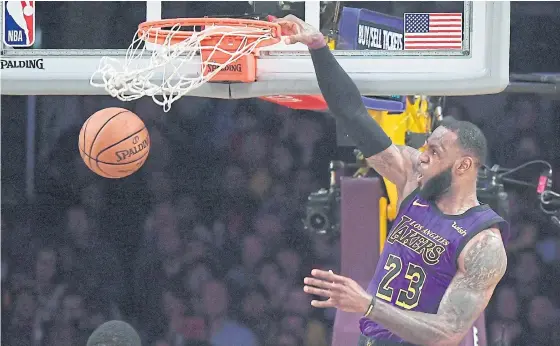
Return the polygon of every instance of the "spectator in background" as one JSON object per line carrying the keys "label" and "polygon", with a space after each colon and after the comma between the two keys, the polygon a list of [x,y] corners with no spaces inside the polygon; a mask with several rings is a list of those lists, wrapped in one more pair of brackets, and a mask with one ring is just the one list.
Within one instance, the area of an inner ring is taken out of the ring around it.
{"label": "spectator in background", "polygon": [[261,238],[264,244],[267,249],[274,249],[274,247],[282,246],[285,240],[283,236],[283,232],[285,230],[282,224],[282,221],[278,215],[271,213],[261,213],[254,218],[253,223],[253,227],[256,232]]}
{"label": "spectator in background", "polygon": [[297,338],[298,337],[294,335],[287,332],[283,332],[278,336],[277,337],[276,343],[272,343],[268,345],[281,346],[302,346],[303,344],[301,340]]}
{"label": "spectator in background", "polygon": [[206,283],[203,292],[202,297],[205,313],[208,323],[209,338],[213,346],[255,346],[260,344],[257,339],[255,334],[248,328],[233,319],[229,315],[229,297],[227,287],[223,281],[213,280]]}
{"label": "spectator in background", "polygon": [[190,228],[195,221],[200,215],[200,211],[195,199],[192,195],[184,193],[178,196],[175,199],[173,204],[174,208],[174,214],[177,215],[178,219],[179,228],[184,237],[186,235],[186,230]]}
{"label": "spectator in background", "polygon": [[[164,287],[170,287],[181,284],[182,275],[185,263],[184,253],[185,253],[184,243],[175,227],[161,228],[156,235],[156,253],[147,259],[142,257],[137,259],[137,271],[134,276],[135,280],[135,294],[136,300],[144,302],[138,312],[139,321],[143,328],[149,331],[150,335],[161,335],[162,323],[161,324],[162,317],[160,311],[162,311],[161,305]],[[144,278],[150,278],[148,281]],[[160,318],[153,318],[157,316]]]}
{"label": "spectator in background", "polygon": [[[33,333],[37,306],[37,301],[36,297],[31,290],[20,290],[15,294],[12,312],[9,321],[8,330],[6,334],[7,338],[3,339],[7,345],[18,346],[25,346],[34,345],[34,337]],[[9,316],[3,315],[3,320]]]}
{"label": "spectator in background", "polygon": [[277,310],[281,309],[283,305],[290,286],[289,284],[282,275],[280,268],[274,261],[266,259],[257,267],[256,271],[258,275],[258,284],[263,287],[267,294],[267,299],[269,303],[269,307],[272,309]]}
{"label": "spectator in background", "polygon": [[191,240],[187,242],[184,258],[185,264],[190,265],[199,261],[204,261],[212,257],[213,249],[204,242],[200,240]]}
{"label": "spectator in background", "polygon": [[545,296],[539,295],[532,298],[528,306],[529,311],[528,316],[528,327],[527,334],[524,341],[526,345],[557,346],[552,343],[552,329],[553,323],[559,317],[555,307],[549,298]]}
{"label": "spectator in background", "polygon": [[542,128],[541,125],[545,119],[540,118],[542,115],[542,107],[540,103],[540,97],[534,94],[525,94],[521,95],[515,94],[508,94],[506,100],[506,105],[505,109],[506,117],[506,122],[511,123],[514,129],[514,133],[509,135],[514,135],[519,132],[535,129],[543,136],[549,132]]}
{"label": "spectator in background", "polygon": [[286,281],[287,282],[292,285],[297,285],[303,278],[301,267],[302,263],[302,259],[298,252],[293,249],[289,248],[282,248],[277,252],[275,257],[275,261],[279,266]]}
{"label": "spectator in background", "polygon": [[[445,107],[445,116],[450,116],[457,120],[461,121],[465,121],[474,122],[468,109],[463,104],[458,101],[452,100],[447,100]],[[481,124],[476,123],[478,127]]]}
{"label": "spectator in background", "polygon": [[172,192],[172,183],[170,177],[165,172],[161,171],[155,171],[150,174],[148,180],[148,189],[150,192],[151,197],[154,204],[167,202],[171,200]]}
{"label": "spectator in background", "polygon": [[46,334],[46,330],[54,324],[56,315],[59,311],[63,297],[67,288],[67,284],[60,281],[58,270],[58,253],[52,248],[41,248],[37,254],[35,270],[35,278],[34,282],[35,296],[37,300],[37,306],[35,314],[34,328],[33,332],[34,342],[38,343],[42,341]]}
{"label": "spectator in background", "polygon": [[[522,162],[538,157],[548,157],[548,150],[542,153],[541,140],[551,137],[550,127],[547,120],[549,117],[542,112],[539,96],[533,95],[520,95],[512,94],[507,96],[504,118],[495,120],[492,133],[499,133],[500,137],[493,137],[500,141],[491,144],[491,149],[497,162],[503,166],[514,166]],[[520,137],[524,143],[519,143]]]}
{"label": "spectator in background", "polygon": [[557,236],[549,234],[542,237],[536,245],[536,251],[538,255],[542,258],[544,263],[545,263],[551,267],[555,274],[558,273],[560,261],[560,240]]}
{"label": "spectator in background", "polygon": [[514,288],[506,284],[501,286],[496,292],[495,307],[495,318],[491,323],[488,330],[488,339],[492,342],[496,342],[501,341],[506,343],[506,345],[518,345],[523,331],[523,326],[519,320],[519,306],[518,297]]}
{"label": "spectator in background", "polygon": [[96,325],[91,323],[89,314],[87,310],[85,298],[75,291],[68,291],[62,301],[59,317],[56,324],[72,330],[72,334],[75,335],[76,340],[75,344],[85,344],[91,332],[95,329]]}
{"label": "spectator in background", "polygon": [[80,200],[85,210],[87,210],[93,219],[97,220],[103,216],[104,203],[105,197],[104,199],[105,193],[103,183],[98,181],[85,186],[81,191]]}
{"label": "spectator in background", "polygon": [[[330,346],[330,341],[328,335],[328,330],[323,322],[315,316],[313,314],[310,302],[311,298],[298,286],[294,285],[287,295],[286,302],[282,308],[284,316],[300,316],[303,320],[303,324],[300,336],[304,346]],[[292,322],[297,323],[297,319]]]}
{"label": "spectator in background", "polygon": [[541,270],[545,268],[534,252],[525,250],[514,257],[515,261],[513,275],[516,281],[516,289],[519,297],[523,302],[538,294],[541,288]]}
{"label": "spectator in background", "polygon": [[171,289],[163,290],[161,302],[162,302],[163,318],[162,323],[165,327],[164,331],[165,339],[169,345],[183,344],[185,340],[184,329],[184,320],[187,315],[188,310],[187,303],[183,293],[184,291],[180,289],[169,287]]}
{"label": "spectator in background", "polygon": [[267,293],[261,287],[257,286],[250,290],[247,290],[241,301],[240,308],[240,321],[253,330],[258,339],[263,341],[261,345],[269,345],[270,340],[267,339],[269,331],[276,322],[276,320],[273,312],[269,307],[267,298]]}
{"label": "spectator in background", "polygon": [[512,240],[508,244],[508,250],[513,253],[521,252],[521,251],[534,249],[536,244],[539,231],[538,226],[535,222],[531,222],[529,215],[524,215],[518,219],[519,221],[514,223]]}
{"label": "spectator in background", "polygon": [[250,176],[256,173],[260,169],[267,167],[268,141],[265,133],[258,131],[248,132],[242,139],[239,150],[239,156],[237,158],[248,171]]}
{"label": "spectator in background", "polygon": [[76,340],[77,340],[76,334],[74,329],[64,325],[53,325],[49,330],[44,344],[47,346],[73,346],[77,344]]}
{"label": "spectator in background", "polygon": [[320,153],[327,147],[321,144],[325,134],[323,127],[320,122],[310,117],[303,117],[298,120],[298,125],[295,130],[293,139],[299,150],[300,165],[305,168],[323,166],[323,162],[319,163],[317,159],[325,156]]}
{"label": "spectator in background", "polygon": [[247,234],[242,238],[241,245],[241,264],[231,268],[228,272],[226,277],[229,283],[237,290],[245,289],[251,286],[256,280],[256,274],[257,264],[263,259],[265,252],[265,247],[260,236],[256,234]]}
{"label": "spectator in background", "polygon": [[297,314],[291,313],[293,314],[284,314],[280,321],[280,331],[279,329],[280,334],[289,334],[293,336],[296,340],[298,344],[302,344],[305,336],[305,332],[306,320],[304,316]]}
{"label": "spectator in background", "polygon": [[2,206],[2,227],[1,232],[2,254],[2,260],[3,264],[2,271],[2,275],[6,280],[11,273],[16,272],[21,273],[25,272],[30,273],[35,264],[33,263],[34,257],[29,255],[35,253],[38,241],[37,237],[33,233],[33,215],[29,208],[22,206],[18,206],[9,208]]}
{"label": "spectator in background", "polygon": [[97,222],[89,218],[85,210],[82,206],[76,205],[69,208],[66,215],[66,234],[68,239],[67,244],[71,246],[76,252],[72,260],[72,270],[75,282],[79,283],[79,290],[89,297],[108,297],[109,301],[115,306],[121,301],[124,287],[122,268],[116,252],[111,244],[101,240],[98,236]]}
{"label": "spectator in background", "polygon": [[210,184],[207,188],[206,192],[214,196],[216,201],[215,206],[215,212],[224,222],[229,234],[233,237],[237,237],[244,227],[250,223],[251,216],[257,205],[257,202],[249,192],[248,188],[249,184],[249,177],[244,168],[236,164],[230,164],[224,168],[223,172],[219,172],[218,183],[214,185]]}
{"label": "spectator in background", "polygon": [[187,269],[183,281],[183,287],[185,291],[189,296],[192,310],[195,315],[200,316],[204,315],[204,308],[202,300],[203,292],[206,283],[216,278],[216,270],[211,265],[209,260],[200,260],[190,265]]}
{"label": "spectator in background", "polygon": [[[150,169],[148,170],[157,174],[152,175],[152,181],[154,177],[161,177],[161,171],[167,169],[171,164],[171,153],[170,144],[167,138],[163,135],[159,129],[155,127],[151,127],[149,132],[150,138],[150,151],[160,153],[157,155],[151,155],[144,165]],[[167,181],[157,180],[153,181],[153,188],[151,188],[152,197],[157,202],[168,197],[169,191],[166,185]],[[160,190],[158,187],[166,188]]]}
{"label": "spectator in background", "polygon": [[46,340],[45,344],[49,346],[57,346],[61,345],[66,346],[72,346],[77,344],[81,345],[86,343],[89,336],[93,329],[89,323],[88,316],[85,307],[85,303],[82,297],[75,292],[67,292],[61,303],[56,316],[47,331]]}
{"label": "spectator in background", "polygon": [[297,161],[299,160],[299,152],[298,147],[291,142],[286,141],[284,142],[277,142],[272,148],[270,162],[271,163],[270,168],[272,175],[283,183],[288,183],[291,179],[297,165]]}
{"label": "spectator in background", "polygon": [[[515,167],[532,160],[541,159],[546,159],[548,155],[546,155],[546,150],[544,150],[539,136],[536,131],[528,130],[523,132],[519,132],[519,136],[511,140],[515,142],[514,146],[511,142],[512,148],[517,148],[512,151],[510,151],[502,157],[505,167]],[[540,171],[539,167],[531,167],[520,174],[525,179],[529,179],[536,174],[538,175]]]}

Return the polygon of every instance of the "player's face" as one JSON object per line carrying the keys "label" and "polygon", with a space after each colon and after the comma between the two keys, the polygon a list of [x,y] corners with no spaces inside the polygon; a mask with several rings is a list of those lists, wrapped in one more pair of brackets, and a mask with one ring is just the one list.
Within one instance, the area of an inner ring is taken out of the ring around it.
{"label": "player's face", "polygon": [[420,156],[420,160],[418,169],[420,174],[419,180],[419,184],[421,188],[420,195],[425,199],[430,200],[434,200],[449,190],[453,181],[453,167],[459,155],[456,149],[456,135],[452,132],[443,127],[438,127],[427,140],[425,150]]}

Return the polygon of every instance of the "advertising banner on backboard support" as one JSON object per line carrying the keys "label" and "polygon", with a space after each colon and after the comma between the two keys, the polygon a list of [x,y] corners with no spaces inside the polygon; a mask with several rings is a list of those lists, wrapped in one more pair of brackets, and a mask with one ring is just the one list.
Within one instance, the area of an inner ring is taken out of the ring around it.
{"label": "advertising banner on backboard support", "polygon": [[404,22],[402,18],[391,16],[381,13],[363,9],[345,7],[342,11],[338,29],[338,40],[336,46],[336,50],[403,50],[404,45],[403,38]]}

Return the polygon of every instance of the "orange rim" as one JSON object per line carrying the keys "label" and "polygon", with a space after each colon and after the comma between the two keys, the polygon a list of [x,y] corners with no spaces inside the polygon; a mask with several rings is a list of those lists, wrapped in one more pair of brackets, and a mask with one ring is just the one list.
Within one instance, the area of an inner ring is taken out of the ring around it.
{"label": "orange rim", "polygon": [[[176,44],[184,41],[188,39],[195,33],[194,31],[184,30],[175,31],[167,29],[178,25],[185,27],[196,27],[221,26],[222,28],[214,33],[209,33],[201,42],[207,41],[211,42],[229,32],[235,31],[236,35],[231,35],[232,39],[240,40],[247,37],[246,35],[255,35],[247,38],[250,41],[255,41],[259,38],[258,33],[248,28],[267,29],[267,33],[271,33],[271,38],[261,41],[257,47],[269,46],[280,42],[281,38],[281,30],[279,25],[275,23],[265,21],[245,19],[223,18],[175,18],[173,19],[165,19],[154,21],[149,21],[141,23],[138,28],[138,34],[140,38],[147,42],[157,44],[164,44],[166,41],[172,44]],[[241,30],[248,27],[246,31]]]}

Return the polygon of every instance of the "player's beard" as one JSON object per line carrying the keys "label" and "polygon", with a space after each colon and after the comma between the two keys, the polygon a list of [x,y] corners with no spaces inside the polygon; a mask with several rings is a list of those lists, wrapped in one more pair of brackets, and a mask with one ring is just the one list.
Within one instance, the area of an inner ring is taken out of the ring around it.
{"label": "player's beard", "polygon": [[424,183],[421,188],[419,194],[423,199],[435,201],[439,197],[448,191],[451,186],[452,180],[452,165],[450,167],[444,170],[440,173],[431,178]]}

